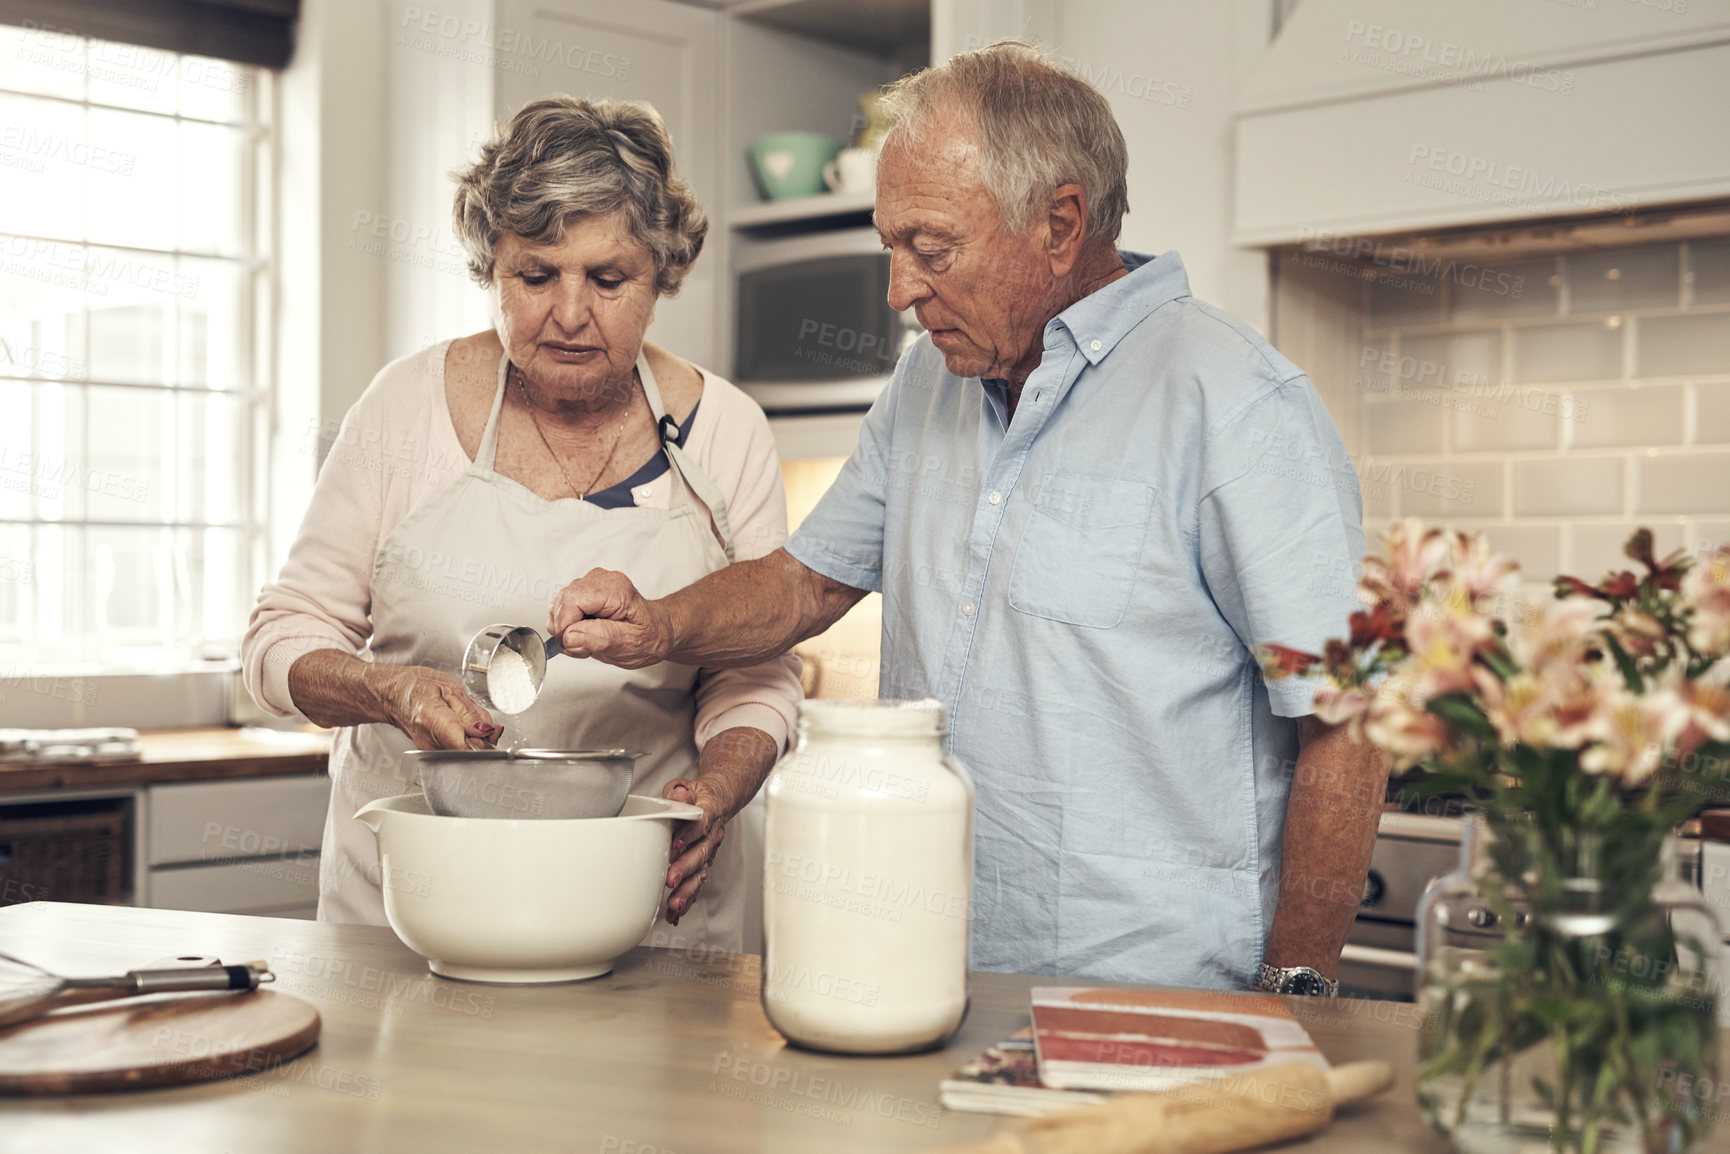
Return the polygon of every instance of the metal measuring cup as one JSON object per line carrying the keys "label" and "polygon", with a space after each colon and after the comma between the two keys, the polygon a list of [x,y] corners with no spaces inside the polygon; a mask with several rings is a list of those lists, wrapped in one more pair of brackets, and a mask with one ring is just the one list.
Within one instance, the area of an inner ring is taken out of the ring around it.
{"label": "metal measuring cup", "polygon": [[507,648],[521,654],[528,666],[530,679],[537,696],[544,681],[546,662],[563,651],[561,639],[549,637],[532,627],[495,624],[484,627],[469,642],[463,659],[460,680],[466,692],[479,703],[490,710],[499,708],[491,697],[489,677],[493,659],[500,650]]}

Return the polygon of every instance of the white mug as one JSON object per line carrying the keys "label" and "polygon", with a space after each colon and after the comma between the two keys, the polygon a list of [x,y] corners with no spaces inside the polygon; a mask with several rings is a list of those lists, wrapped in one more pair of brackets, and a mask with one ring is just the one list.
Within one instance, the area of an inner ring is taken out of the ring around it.
{"label": "white mug", "polygon": [[874,191],[876,178],[877,154],[874,150],[854,147],[842,150],[835,159],[830,161],[824,166],[823,175],[825,184],[833,191],[842,192]]}

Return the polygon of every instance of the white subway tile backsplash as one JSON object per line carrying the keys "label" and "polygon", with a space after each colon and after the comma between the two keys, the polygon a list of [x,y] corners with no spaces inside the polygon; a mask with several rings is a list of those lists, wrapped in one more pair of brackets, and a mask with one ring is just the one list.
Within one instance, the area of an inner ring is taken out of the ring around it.
{"label": "white subway tile backsplash", "polygon": [[1637,374],[1641,376],[1661,376],[1691,374],[1730,374],[1730,311],[1673,316],[1640,318],[1638,322],[1637,353]]}
{"label": "white subway tile backsplash", "polygon": [[1564,257],[1565,277],[1569,286],[1571,314],[1581,314],[1635,308],[1675,307],[1680,301],[1680,248],[1675,245],[1660,245],[1570,254]]}
{"label": "white subway tile backsplash", "polygon": [[1470,518],[1499,516],[1502,510],[1503,468],[1501,462],[1472,462],[1448,460],[1391,465],[1375,461],[1369,470],[1360,469],[1360,476],[1376,476],[1376,469],[1397,494],[1399,516],[1416,516],[1447,521]]}
{"label": "white subway tile backsplash", "polygon": [[1454,412],[1454,450],[1460,452],[1504,451],[1528,449],[1553,449],[1559,447],[1564,409],[1561,396],[1530,388],[1497,391],[1462,402]]}
{"label": "white subway tile backsplash", "polygon": [[1356,381],[1356,386],[1361,393],[1389,394],[1398,366],[1387,341],[1366,342],[1359,359]]}
{"label": "white subway tile backsplash", "polygon": [[1372,519],[1379,521],[1394,518],[1394,485],[1387,477],[1377,478],[1369,476],[1365,472],[1374,472],[1376,468],[1373,458],[1366,458],[1359,466],[1359,487],[1363,510],[1366,540],[1373,549],[1376,538],[1371,532],[1369,525]]}
{"label": "white subway tile backsplash", "polygon": [[1358,408],[1352,413],[1367,536],[1395,517],[1414,516],[1486,533],[1494,550],[1522,561],[1524,587],[1547,600],[1547,582],[1559,571],[1597,580],[1607,568],[1626,568],[1619,549],[1642,522],[1654,527],[1660,552],[1730,541],[1730,236],[1471,264],[1442,260],[1365,288],[1365,347],[1357,373]]}
{"label": "white subway tile backsplash", "polygon": [[1448,411],[1421,399],[1410,399],[1367,404],[1364,409],[1368,433],[1368,451],[1377,455],[1442,452],[1444,446],[1444,425]]}
{"label": "white subway tile backsplash", "polygon": [[1722,452],[1703,453],[1644,458],[1638,461],[1638,495],[1636,511],[1643,514],[1722,514],[1730,512],[1730,453]]}
{"label": "white subway tile backsplash", "polygon": [[1684,392],[1681,386],[1651,386],[1631,385],[1616,388],[1579,390],[1575,395],[1588,403],[1583,420],[1578,421],[1573,430],[1574,445],[1584,447],[1672,445],[1681,444],[1683,431]]}
{"label": "white subway tile backsplash", "polygon": [[1450,319],[1457,321],[1476,321],[1508,318],[1557,315],[1559,294],[1556,257],[1522,260],[1488,260],[1475,265],[1457,264],[1450,275]]}
{"label": "white subway tile backsplash", "polygon": [[1623,460],[1613,457],[1515,461],[1513,465],[1513,512],[1515,516],[1547,516],[1585,514],[1620,514],[1623,510]]}
{"label": "white subway tile backsplash", "polygon": [[1716,238],[1708,240],[1690,241],[1687,245],[1690,283],[1693,303],[1699,305],[1730,302],[1730,238]]}
{"label": "white subway tile backsplash", "polygon": [[1660,522],[1648,520],[1621,522],[1613,524],[1579,524],[1571,527],[1572,544],[1567,573],[1594,584],[1611,572],[1633,571],[1638,575],[1642,573],[1641,567],[1623,554],[1623,546],[1636,529],[1643,527],[1653,530],[1655,554],[1661,558],[1685,545],[1685,526],[1676,522]]}
{"label": "white subway tile backsplash", "polygon": [[1696,399],[1696,423],[1694,440],[1698,443],[1730,443],[1730,385],[1700,385],[1695,387]]}
{"label": "white subway tile backsplash", "polygon": [[1501,332],[1496,329],[1433,335],[1402,336],[1399,345],[1398,370],[1401,384],[1408,388],[1441,386],[1455,389],[1474,390],[1487,388],[1503,380]]}
{"label": "white subway tile backsplash", "polygon": [[1436,323],[1443,318],[1443,295],[1440,283],[1433,279],[1414,276],[1403,272],[1371,279],[1369,292],[1371,327],[1384,328],[1404,325]]}
{"label": "white subway tile backsplash", "polygon": [[1514,330],[1514,379],[1523,382],[1542,382],[1616,379],[1622,377],[1622,341],[1625,325],[1612,326],[1601,320],[1571,323],[1520,327]]}
{"label": "white subway tile backsplash", "polygon": [[1694,555],[1700,556],[1730,544],[1730,519],[1725,520],[1695,520],[1690,523],[1691,537],[1689,548]]}
{"label": "white subway tile backsplash", "polygon": [[1469,528],[1471,532],[1482,533],[1487,539],[1493,552],[1513,558],[1520,563],[1522,583],[1548,582],[1559,572],[1562,530],[1559,526],[1494,525]]}

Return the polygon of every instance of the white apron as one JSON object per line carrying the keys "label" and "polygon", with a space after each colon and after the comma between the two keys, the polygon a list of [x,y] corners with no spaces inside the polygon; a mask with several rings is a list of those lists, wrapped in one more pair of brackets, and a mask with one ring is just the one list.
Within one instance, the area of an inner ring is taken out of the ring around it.
{"label": "white apron", "polygon": [[[500,357],[498,391],[472,467],[392,529],[376,553],[371,589],[373,661],[401,665],[423,665],[456,676],[469,639],[488,623],[545,626],[550,603],[563,586],[596,566],[625,572],[647,598],[662,597],[730,563],[733,550],[724,501],[711,481],[670,438],[676,434],[645,358],[636,366],[670,461],[670,508],[603,508],[576,497],[548,501],[493,470],[509,358]],[[657,796],[674,777],[696,778],[694,667],[669,662],[632,671],[562,655],[549,660],[540,698],[521,715],[492,714],[504,728],[500,747],[575,749],[626,748],[646,752],[637,762],[631,793]],[[353,814],[370,800],[409,792],[416,780],[411,761],[401,755],[413,745],[395,726],[374,723],[340,729],[331,752],[332,799],[323,838],[318,918],[336,922],[385,924],[375,837]],[[752,804],[730,821],[703,888],[677,928],[656,926],[644,944],[743,951],[761,939],[762,807]]]}

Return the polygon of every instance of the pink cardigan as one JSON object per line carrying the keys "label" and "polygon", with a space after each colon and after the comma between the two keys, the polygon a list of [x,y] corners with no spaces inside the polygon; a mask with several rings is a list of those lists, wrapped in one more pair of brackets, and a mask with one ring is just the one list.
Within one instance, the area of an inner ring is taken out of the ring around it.
{"label": "pink cardigan", "polygon": [[[327,647],[358,655],[370,634],[370,584],[376,550],[389,532],[420,505],[454,481],[472,463],[459,442],[445,397],[444,363],[448,340],[385,365],[349,412],[322,467],[305,518],[277,582],[263,587],[241,647],[246,685],[260,706],[281,717],[296,713],[286,682],[290,665],[306,652]],[[767,420],[759,407],[729,382],[703,369],[704,389],[686,444],[687,453],[713,479],[726,501],[738,561],[764,556],[786,539],[786,506],[782,477]],[[750,668],[702,671],[697,686],[696,740],[699,747],[717,732],[742,725],[761,729],[786,748],[802,698],[798,657],[788,654]],[[638,506],[668,507],[671,477],[667,473],[633,492]]]}

